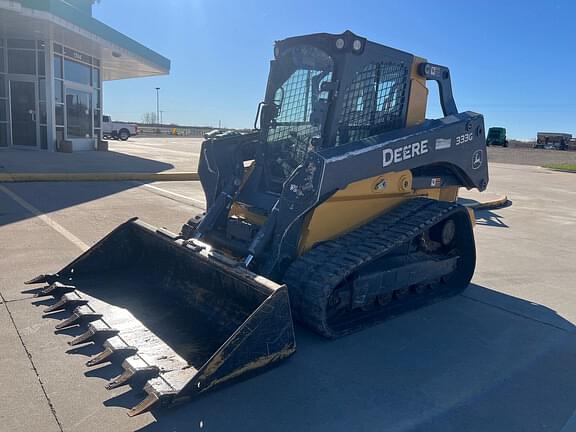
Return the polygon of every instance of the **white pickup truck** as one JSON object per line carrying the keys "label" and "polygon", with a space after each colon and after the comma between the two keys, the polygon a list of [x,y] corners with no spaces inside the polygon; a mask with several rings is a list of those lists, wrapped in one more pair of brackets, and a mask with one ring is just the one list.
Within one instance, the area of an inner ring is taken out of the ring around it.
{"label": "white pickup truck", "polygon": [[115,122],[112,121],[110,116],[104,115],[102,118],[102,131],[104,139],[119,139],[125,141],[131,136],[138,134],[138,127],[134,124]]}

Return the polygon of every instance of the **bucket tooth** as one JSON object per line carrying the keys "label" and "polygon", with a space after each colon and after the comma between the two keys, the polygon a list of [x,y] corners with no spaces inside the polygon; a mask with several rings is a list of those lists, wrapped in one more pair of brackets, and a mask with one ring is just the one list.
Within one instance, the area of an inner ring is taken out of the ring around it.
{"label": "bucket tooth", "polygon": [[58,276],[54,274],[41,274],[25,282],[26,285],[41,283],[50,283],[54,282],[57,278]]}
{"label": "bucket tooth", "polygon": [[152,407],[158,403],[160,399],[158,395],[152,393],[147,395],[147,397],[134,407],[128,412],[128,416],[132,417],[139,415],[152,409]]}
{"label": "bucket tooth", "polygon": [[132,377],[134,374],[134,372],[130,370],[125,370],[123,373],[115,378],[106,385],[106,387],[108,390],[116,388],[128,383],[128,382]]}
{"label": "bucket tooth", "polygon": [[90,324],[88,330],[82,334],[67,343],[71,346],[73,346],[93,341],[97,338],[105,339],[116,335],[120,332],[118,330],[111,328],[102,322],[97,321]]}
{"label": "bucket tooth", "polygon": [[186,247],[183,239],[170,235],[140,221],[132,220],[116,229],[53,276],[41,276],[32,281],[38,283],[28,295],[40,294],[47,312],[66,310],[65,318],[55,322],[60,333],[74,334],[63,339],[70,344],[68,353],[82,353],[91,343],[96,351],[94,355],[83,360],[88,366],[122,364],[117,376],[104,384],[109,389],[125,386],[142,395],[126,411],[131,417],[162,406],[184,402],[280,361],[295,351],[293,323],[291,317],[288,288],[249,271],[198,240]]}
{"label": "bucket tooth", "polygon": [[72,285],[66,285],[59,282],[53,282],[48,286],[44,288],[39,292],[34,295],[34,297],[42,297],[51,295],[55,296],[55,295],[67,293],[72,292],[77,288]]}
{"label": "bucket tooth", "polygon": [[56,324],[56,329],[62,329],[78,324],[82,322],[89,322],[94,321],[100,319],[102,315],[95,312],[87,306],[80,306],[76,308],[71,316],[57,325]]}
{"label": "bucket tooth", "polygon": [[73,293],[65,293],[59,301],[45,309],[43,313],[49,313],[53,312],[67,309],[72,307],[76,307],[88,304],[88,300],[79,297]]}
{"label": "bucket tooth", "polygon": [[[143,388],[144,392],[147,394],[146,398],[132,408],[127,414],[131,417],[139,415],[161,405],[168,405],[174,402],[174,397],[178,395],[178,391],[173,387],[161,376],[154,378],[147,381]],[[179,400],[181,401],[186,400],[187,396]]]}
{"label": "bucket tooth", "polygon": [[114,354],[113,350],[109,348],[105,348],[104,350],[88,361],[86,362],[86,366],[90,367],[93,366],[100,364],[106,361]]}
{"label": "bucket tooth", "polygon": [[118,337],[113,337],[103,342],[104,350],[97,355],[91,359],[85,364],[88,366],[94,366],[107,361],[113,356],[115,357],[126,358],[131,356],[137,353],[137,347],[129,346],[125,343]]}
{"label": "bucket tooth", "polygon": [[124,360],[122,364],[124,371],[123,373],[109,382],[106,386],[107,389],[113,389],[124,385],[135,378],[148,379],[157,376],[160,371],[158,367],[145,363],[143,360],[136,356],[132,356]]}

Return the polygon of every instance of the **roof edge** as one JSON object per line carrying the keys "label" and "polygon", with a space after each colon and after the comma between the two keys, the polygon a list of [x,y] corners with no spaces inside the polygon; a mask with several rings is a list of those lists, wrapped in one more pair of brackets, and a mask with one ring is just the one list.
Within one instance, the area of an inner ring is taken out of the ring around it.
{"label": "roof edge", "polygon": [[169,59],[98,20],[67,3],[61,0],[20,0],[22,6],[27,8],[50,13],[55,16],[81,28],[111,43],[127,50],[133,53],[143,59],[150,62],[169,73],[171,67],[171,63]]}

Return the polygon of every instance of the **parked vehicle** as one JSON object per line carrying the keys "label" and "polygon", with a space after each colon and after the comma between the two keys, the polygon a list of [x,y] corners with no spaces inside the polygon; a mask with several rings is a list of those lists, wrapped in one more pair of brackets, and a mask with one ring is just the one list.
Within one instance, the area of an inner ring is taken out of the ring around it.
{"label": "parked vehicle", "polygon": [[567,150],[568,146],[572,139],[572,135],[565,133],[555,133],[539,132],[537,135],[537,141],[533,148],[545,149],[560,150]]}
{"label": "parked vehicle", "polygon": [[104,139],[112,139],[125,141],[132,136],[138,134],[138,129],[137,125],[128,123],[118,122],[113,122],[110,116],[104,115],[102,118],[102,127],[103,135]]}
{"label": "parked vehicle", "polygon": [[506,135],[506,129],[502,127],[491,127],[488,132],[486,140],[486,146],[495,145],[499,145],[503,147],[508,147],[508,141]]}
{"label": "parked vehicle", "polygon": [[204,138],[206,139],[221,138],[229,136],[237,136],[242,134],[241,132],[233,130],[227,130],[215,129],[213,130],[208,132],[204,134]]}

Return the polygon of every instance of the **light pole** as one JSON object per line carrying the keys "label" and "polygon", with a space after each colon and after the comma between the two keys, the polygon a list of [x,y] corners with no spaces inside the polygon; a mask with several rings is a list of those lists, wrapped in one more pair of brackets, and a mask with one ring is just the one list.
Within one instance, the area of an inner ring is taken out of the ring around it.
{"label": "light pole", "polygon": [[156,112],[157,115],[156,120],[157,124],[159,123],[160,119],[159,101],[159,92],[160,88],[158,87],[155,88],[156,90],[157,95],[156,106],[157,104],[156,109],[157,107]]}

